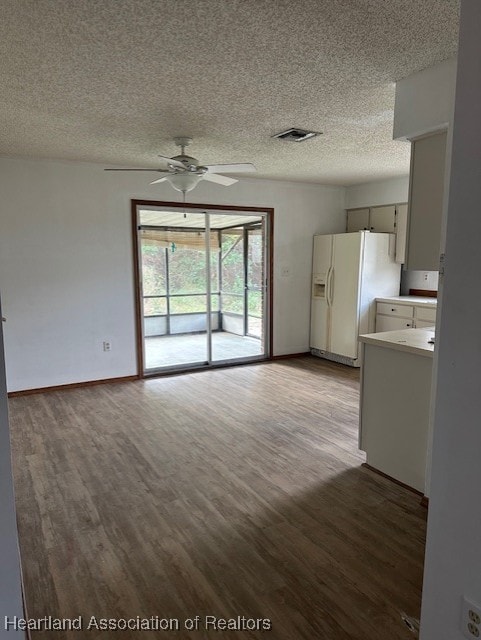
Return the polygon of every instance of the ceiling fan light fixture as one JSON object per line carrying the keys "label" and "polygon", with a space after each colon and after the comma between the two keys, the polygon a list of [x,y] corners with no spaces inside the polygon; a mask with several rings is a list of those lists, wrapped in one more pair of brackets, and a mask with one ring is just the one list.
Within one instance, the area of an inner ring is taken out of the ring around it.
{"label": "ceiling fan light fixture", "polygon": [[151,185],[167,182],[176,190],[183,193],[185,202],[185,194],[195,188],[201,179],[225,186],[230,186],[239,181],[235,178],[228,177],[223,173],[239,173],[257,171],[253,163],[239,163],[204,165],[200,165],[197,159],[185,154],[185,147],[192,142],[191,138],[177,136],[174,140],[177,145],[181,147],[181,154],[173,157],[158,155],[167,166],[167,168],[106,168],[105,171],[143,171],[160,173],[162,177],[150,182]]}
{"label": "ceiling fan light fixture", "polygon": [[191,172],[184,172],[166,176],[167,180],[168,180],[172,187],[178,191],[185,193],[190,191],[194,189],[198,183],[202,176]]}

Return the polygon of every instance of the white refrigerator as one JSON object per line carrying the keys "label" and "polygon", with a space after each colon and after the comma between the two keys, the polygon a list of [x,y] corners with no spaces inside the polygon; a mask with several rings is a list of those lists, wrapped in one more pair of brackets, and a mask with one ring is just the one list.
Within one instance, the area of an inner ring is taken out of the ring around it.
{"label": "white refrigerator", "polygon": [[375,310],[374,298],[399,295],[400,281],[400,264],[395,262],[395,235],[386,233],[372,233],[368,231],[361,232],[314,236],[311,311],[310,349],[312,354],[353,366],[360,366],[360,350],[358,340],[358,335],[374,332]]}

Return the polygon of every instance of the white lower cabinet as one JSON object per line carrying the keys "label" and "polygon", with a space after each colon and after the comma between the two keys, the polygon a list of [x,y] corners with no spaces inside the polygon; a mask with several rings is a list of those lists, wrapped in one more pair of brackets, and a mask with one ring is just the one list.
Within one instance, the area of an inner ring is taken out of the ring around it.
{"label": "white lower cabinet", "polygon": [[[428,435],[432,374],[432,353],[429,349],[427,339],[430,332],[422,332],[426,343],[425,353],[422,354],[399,350],[399,344],[390,345],[389,343],[363,344],[363,356],[361,374],[360,437],[360,449],[366,452],[366,463],[371,467],[424,494],[426,485],[426,468],[428,449]],[[416,330],[403,332],[417,334]],[[404,343],[408,342],[409,337],[405,336]],[[397,337],[392,342],[401,342]]]}
{"label": "white lower cabinet", "polygon": [[422,306],[420,307],[416,307],[415,312],[416,322],[423,321],[429,322],[433,325],[436,321],[436,308]]}
{"label": "white lower cabinet", "polygon": [[409,328],[414,328],[414,320],[407,318],[384,315],[376,315],[376,332],[380,332],[397,330]]}
{"label": "white lower cabinet", "polygon": [[417,319],[416,322],[416,328],[426,328],[431,327],[435,325],[435,322],[422,320]]}
{"label": "white lower cabinet", "polygon": [[434,326],[436,322],[436,308],[437,300],[433,298],[427,298],[412,296],[400,296],[391,298],[380,298],[376,300],[376,320],[375,329],[376,333],[380,332],[405,329],[410,328],[424,328]]}

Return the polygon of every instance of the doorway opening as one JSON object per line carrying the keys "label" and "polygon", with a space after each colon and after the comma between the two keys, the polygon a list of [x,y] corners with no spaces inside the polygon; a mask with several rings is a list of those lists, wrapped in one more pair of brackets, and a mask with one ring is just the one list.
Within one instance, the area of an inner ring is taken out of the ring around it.
{"label": "doorway opening", "polygon": [[272,220],[273,209],[142,201],[132,201],[136,276],[138,350],[139,372],[143,377],[170,372],[256,361],[269,358],[272,352]]}

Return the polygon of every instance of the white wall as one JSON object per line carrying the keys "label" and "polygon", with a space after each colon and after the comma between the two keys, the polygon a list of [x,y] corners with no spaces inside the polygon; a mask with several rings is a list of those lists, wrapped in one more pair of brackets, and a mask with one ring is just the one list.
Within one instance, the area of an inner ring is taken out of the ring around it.
{"label": "white wall", "polygon": [[452,114],[456,77],[456,58],[452,58],[404,78],[396,83],[395,105],[393,135],[393,139],[412,139],[447,127],[452,120]]}
{"label": "white wall", "polygon": [[439,274],[438,271],[423,271],[407,270],[402,272],[401,283],[401,295],[409,295],[410,289],[415,289],[433,291],[438,291]]}
{"label": "white wall", "polygon": [[[8,387],[10,391],[90,380],[132,375],[136,373],[130,198],[179,201],[182,196],[168,185],[147,185],[156,174],[105,173],[100,165],[32,160],[0,159],[0,189],[2,196],[0,219],[0,286],[7,323],[4,328]],[[267,206],[275,208],[274,355],[308,351],[310,279],[313,233],[339,232],[345,229],[345,192],[344,188],[248,179],[228,188],[202,182],[189,196],[190,202]],[[102,340],[112,341],[112,352],[102,352]]]}
{"label": "white wall", "polygon": [[481,65],[481,4],[476,0],[462,0],[460,40],[446,242],[446,274],[441,280],[441,314],[438,332],[438,372],[427,546],[421,628],[421,640],[460,640],[464,637],[460,629],[462,595],[481,605],[481,466],[480,462],[481,440],[481,383],[479,357],[481,346],[481,297],[472,293],[479,289],[481,230],[479,204],[481,200],[481,121],[478,114],[481,101],[481,84],[479,80]]}
{"label": "white wall", "polygon": [[405,176],[351,186],[346,188],[346,208],[356,208],[394,204],[404,203],[408,201],[409,180],[409,175]]}

